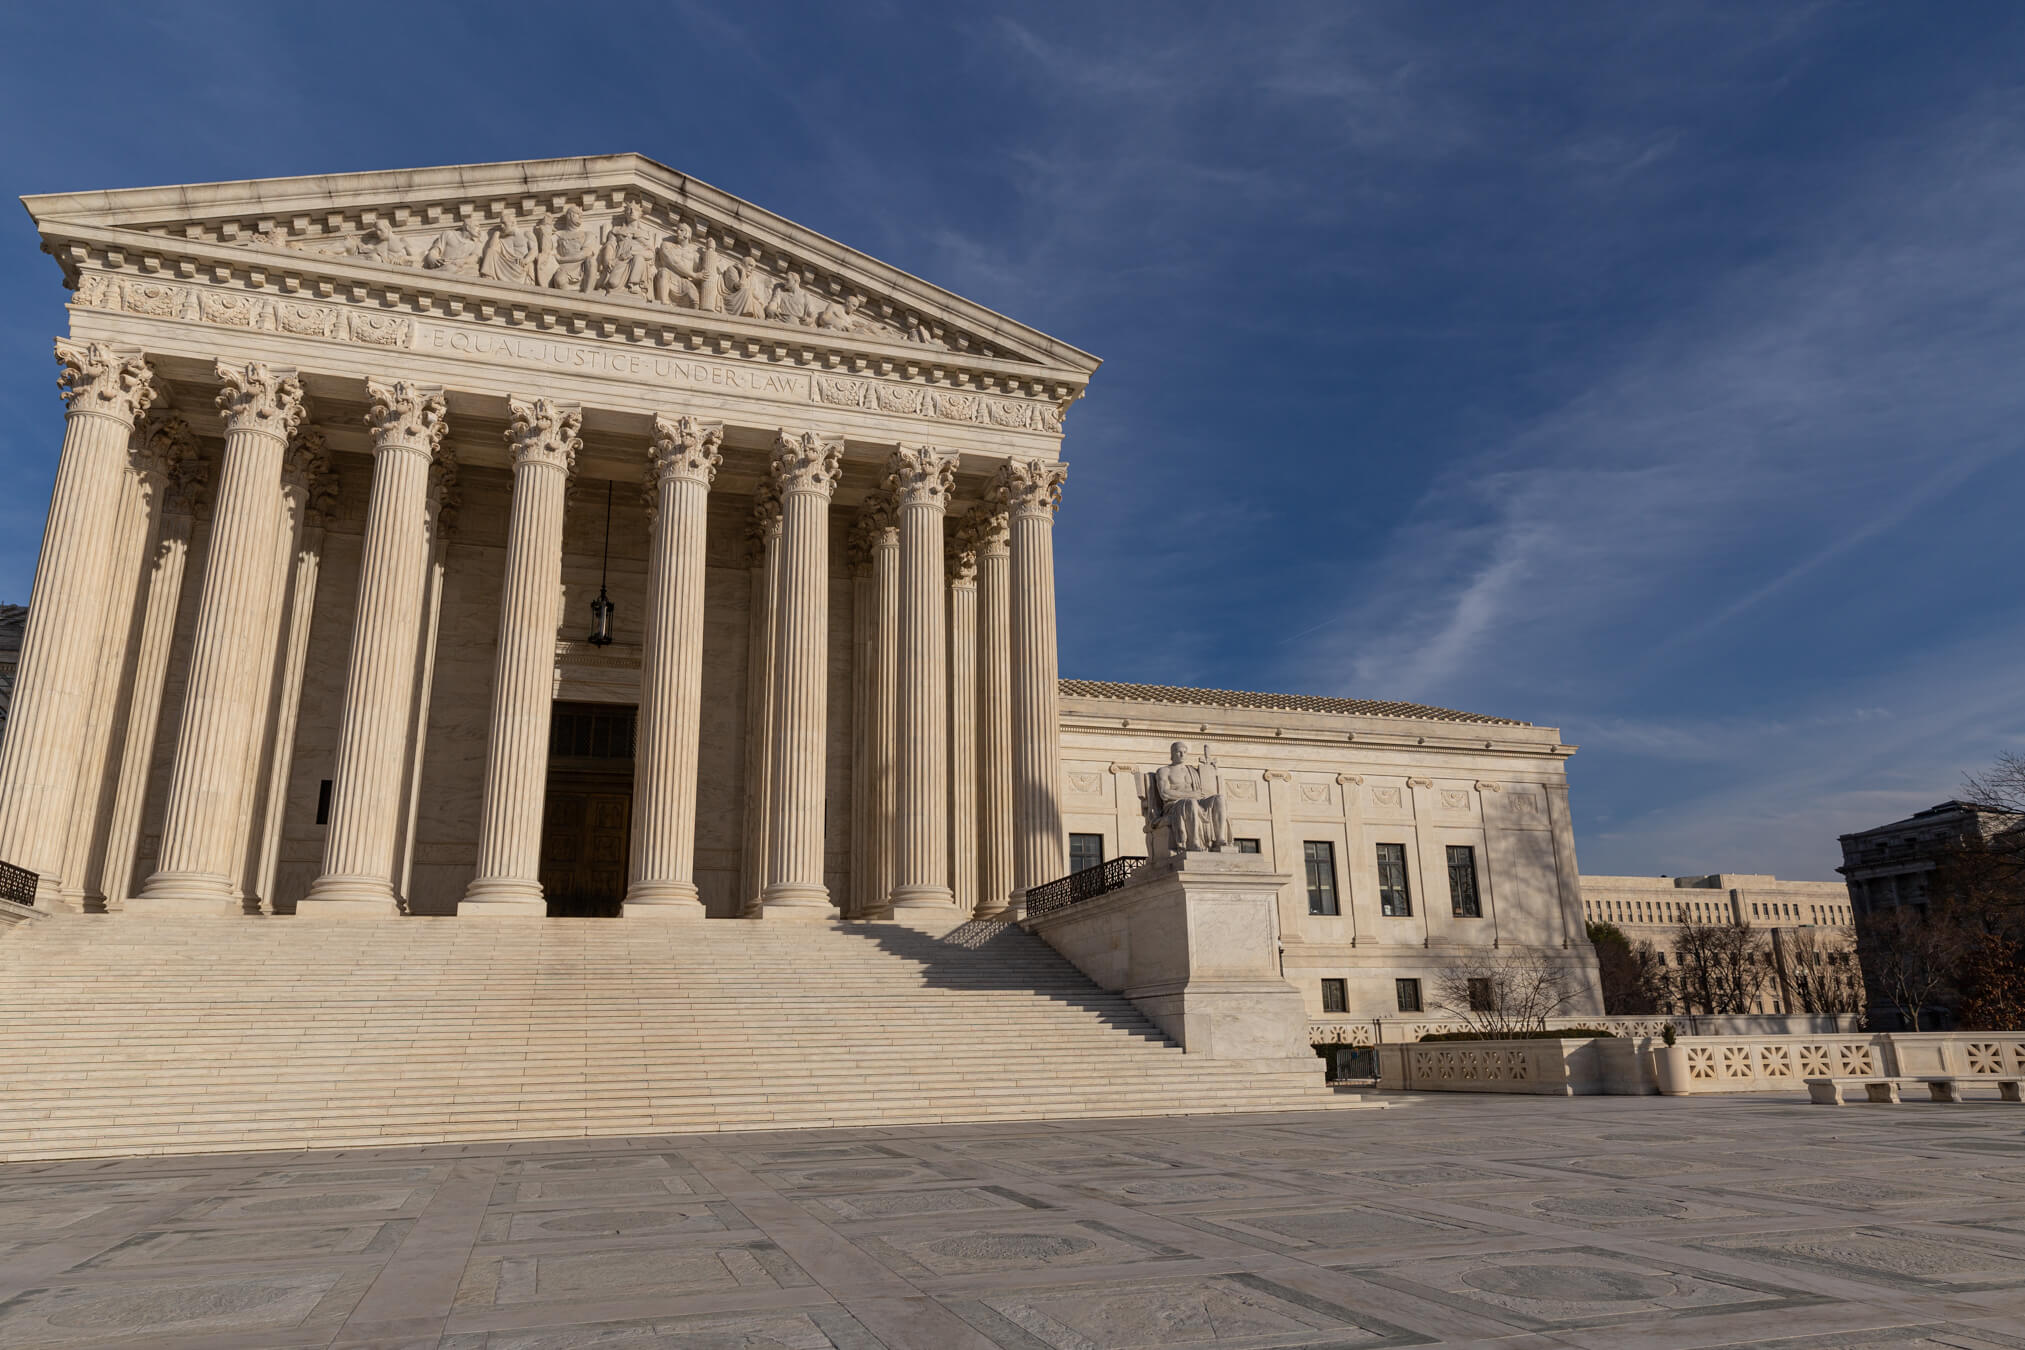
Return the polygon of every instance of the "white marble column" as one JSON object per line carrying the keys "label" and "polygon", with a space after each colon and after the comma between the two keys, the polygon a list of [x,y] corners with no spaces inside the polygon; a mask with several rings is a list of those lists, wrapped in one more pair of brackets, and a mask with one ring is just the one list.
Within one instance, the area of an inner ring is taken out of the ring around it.
{"label": "white marble column", "polygon": [[978,799],[977,646],[978,591],[975,540],[966,522],[954,530],[947,552],[948,803],[949,821],[947,854],[952,895],[958,915],[967,920],[978,911]]}
{"label": "white marble column", "polygon": [[851,840],[851,865],[846,896],[838,901],[838,909],[845,919],[862,918],[871,890],[871,839],[874,821],[870,800],[869,738],[872,698],[872,664],[874,648],[874,609],[877,598],[870,539],[862,515],[854,522],[847,553],[852,575],[852,635]]}
{"label": "white marble column", "polygon": [[414,693],[410,703],[408,744],[404,767],[404,813],[397,847],[393,885],[404,912],[414,913],[411,903],[413,870],[431,708],[448,545],[460,507],[461,497],[457,461],[444,449],[432,461],[425,530],[428,564],[425,572],[422,614],[418,629]]}
{"label": "white marble column", "polygon": [[774,656],[774,619],[780,574],[781,498],[770,475],[757,488],[746,538],[751,563],[748,623],[748,649],[741,877],[737,916],[753,920],[762,916],[762,896],[770,851],[769,822],[771,810]]}
{"label": "white marble column", "polygon": [[889,461],[889,487],[895,496],[900,521],[899,712],[897,747],[899,877],[892,896],[897,918],[913,910],[942,915],[954,909],[950,886],[948,852],[948,703],[946,567],[944,529],[949,494],[954,484],[955,458],[929,446],[901,447]]}
{"label": "white marble column", "polygon": [[580,444],[581,415],[576,405],[516,397],[509,400],[513,421],[506,436],[512,449],[514,481],[496,662],[477,868],[458,911],[461,917],[545,916],[539,870],[561,581],[561,546],[566,490]]}
{"label": "white marble column", "polygon": [[763,897],[765,918],[826,920],[834,915],[824,878],[824,851],[828,642],[828,514],[842,462],[842,439],[782,431],[777,441],[771,469],[782,498],[781,572],[775,619],[775,664],[769,856]]}
{"label": "white marble column", "polygon": [[159,522],[158,510],[164,475],[149,450],[147,428],[138,426],[130,439],[130,465],[121,480],[116,514],[105,537],[110,562],[87,719],[77,750],[79,769],[67,818],[65,850],[60,870],[62,907],[82,913],[94,898],[91,875],[96,846],[103,843],[104,812],[117,778],[116,736],[131,686],[129,677],[135,643],[145,610],[145,569]]}
{"label": "white marble column", "polygon": [[862,864],[854,867],[855,886],[850,913],[855,919],[891,918],[891,898],[897,879],[896,842],[897,820],[896,742],[898,681],[900,536],[896,502],[888,491],[871,492],[862,504],[854,527],[863,583],[865,643],[862,691],[865,702],[862,743],[858,748],[862,784],[857,809],[860,825],[853,855],[862,849]]}
{"label": "white marble column", "polygon": [[1060,796],[1058,674],[1052,526],[1067,468],[1057,462],[1028,458],[1010,460],[1000,471],[997,487],[1009,513],[1011,564],[1010,609],[1014,812],[1015,907],[1023,910],[1025,890],[1063,876],[1067,869]]}
{"label": "white marble column", "polygon": [[399,915],[393,883],[397,837],[405,806],[403,777],[427,560],[426,517],[431,465],[447,430],[441,389],[403,381],[385,384],[367,380],[372,405],[366,419],[373,436],[373,473],[321,873],[297,906],[297,918]]}
{"label": "white marble column", "polygon": [[133,677],[106,837],[99,887],[109,909],[123,909],[130,894],[143,810],[151,781],[166,675],[192,542],[196,498],[204,490],[205,474],[193,432],[182,418],[172,413],[151,430],[151,449],[165,472],[157,542],[146,579],[146,607],[135,654]]}
{"label": "white marble column", "polygon": [[280,667],[271,754],[268,767],[265,809],[258,838],[251,892],[273,913],[279,849],[283,835],[309,641],[315,608],[323,544],[329,517],[335,508],[336,486],[319,430],[306,427],[296,440],[300,455],[293,467],[304,485],[305,499],[302,526],[297,536]]}
{"label": "white marble column", "polygon": [[58,339],[59,389],[68,407],[63,444],[29,605],[4,746],[0,746],[0,860],[38,873],[36,901],[39,908],[61,908],[64,829],[76,782],[76,745],[86,713],[105,599],[108,555],[99,533],[115,509],[134,423],[153,401],[152,372],[137,349]]}
{"label": "white marble column", "polygon": [[234,878],[234,895],[253,913],[263,912],[263,899],[257,884],[263,819],[272,808],[268,792],[282,711],[281,700],[288,646],[292,590],[290,583],[308,511],[309,484],[305,468],[312,452],[303,439],[310,436],[321,451],[321,432],[306,424],[299,428],[284,457],[280,490],[275,505],[278,520],[271,573],[268,579],[262,632],[267,634],[255,676],[257,728],[247,744],[247,761],[235,833],[234,856],[238,863]]}
{"label": "white marble column", "polygon": [[1007,912],[1014,887],[1010,570],[1007,514],[1002,505],[988,504],[972,511],[969,526],[975,538],[978,579],[977,704],[979,917],[989,917]]}
{"label": "white marble column", "polygon": [[694,877],[707,521],[710,488],[721,461],[722,425],[657,414],[648,475],[651,538],[634,790],[630,881],[622,913],[629,918],[701,919],[705,916]]}
{"label": "white marble column", "polygon": [[184,710],[169,785],[157,871],[128,903],[129,912],[242,912],[234,891],[238,870],[234,845],[248,759],[246,748],[259,719],[263,691],[254,687],[266,633],[264,596],[272,562],[282,461],[288,441],[303,417],[302,390],[293,371],[253,362],[218,366],[226,434],[185,694]]}

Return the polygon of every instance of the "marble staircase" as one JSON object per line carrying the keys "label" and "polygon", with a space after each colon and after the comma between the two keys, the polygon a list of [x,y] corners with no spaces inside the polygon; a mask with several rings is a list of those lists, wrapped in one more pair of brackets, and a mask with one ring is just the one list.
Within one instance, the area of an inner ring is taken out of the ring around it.
{"label": "marble staircase", "polygon": [[890,924],[648,923],[606,920],[294,919],[115,917],[58,917],[0,932],[0,1001],[17,1031],[0,1066],[0,1160],[744,1130],[1319,1109],[1359,1104],[1324,1087],[1318,1066],[1253,1065],[1184,1055],[1121,996],[1103,992],[1039,940],[1005,924],[971,923],[941,937]]}

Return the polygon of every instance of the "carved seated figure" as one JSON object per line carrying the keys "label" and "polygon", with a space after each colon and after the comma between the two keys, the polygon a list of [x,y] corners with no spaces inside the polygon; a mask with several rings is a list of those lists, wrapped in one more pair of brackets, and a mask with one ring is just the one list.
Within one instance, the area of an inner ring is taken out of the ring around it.
{"label": "carved seated figure", "polygon": [[[1170,763],[1146,775],[1142,807],[1148,838],[1149,854],[1157,858],[1165,852],[1221,851],[1232,843],[1232,835],[1220,788],[1220,775],[1206,745],[1200,766],[1186,763],[1186,746],[1178,741],[1171,746]],[[1161,849],[1161,831],[1165,831],[1165,850]]]}

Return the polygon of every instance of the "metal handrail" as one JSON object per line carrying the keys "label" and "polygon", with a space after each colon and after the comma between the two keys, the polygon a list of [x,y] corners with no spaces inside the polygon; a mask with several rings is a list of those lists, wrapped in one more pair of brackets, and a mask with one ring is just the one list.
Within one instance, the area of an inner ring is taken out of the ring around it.
{"label": "metal handrail", "polygon": [[0,900],[5,900],[32,907],[40,874],[11,864],[0,862]]}
{"label": "metal handrail", "polygon": [[1148,860],[1143,856],[1121,856],[1028,890],[1026,894],[1026,912],[1029,919],[1041,917],[1122,888]]}

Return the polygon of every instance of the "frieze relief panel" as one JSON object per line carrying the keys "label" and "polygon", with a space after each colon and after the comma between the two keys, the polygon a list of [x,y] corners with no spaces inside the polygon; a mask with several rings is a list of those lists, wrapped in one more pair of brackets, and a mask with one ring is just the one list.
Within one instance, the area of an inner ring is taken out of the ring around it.
{"label": "frieze relief panel", "polygon": [[636,195],[607,190],[489,202],[443,202],[252,221],[152,227],[156,234],[174,230],[242,248],[312,254],[560,293],[628,299],[661,307],[1012,360],[1026,359],[827,271],[741,236],[725,224]]}
{"label": "frieze relief panel", "polygon": [[[790,364],[710,361],[649,343],[647,331],[608,334],[621,342],[583,341],[536,333],[491,330],[468,322],[482,316],[458,314],[463,323],[431,322],[378,307],[369,310],[340,299],[314,300],[194,282],[153,281],[112,272],[82,271],[72,303],[80,307],[385,348],[468,355],[558,369],[653,378],[684,387],[710,388],[936,421],[1061,435],[1063,422],[1057,405],[1049,401],[907,384],[866,376],[827,375]],[[505,320],[542,327],[554,316],[514,315]],[[673,335],[651,334],[661,344]]]}

